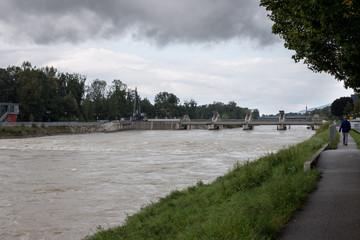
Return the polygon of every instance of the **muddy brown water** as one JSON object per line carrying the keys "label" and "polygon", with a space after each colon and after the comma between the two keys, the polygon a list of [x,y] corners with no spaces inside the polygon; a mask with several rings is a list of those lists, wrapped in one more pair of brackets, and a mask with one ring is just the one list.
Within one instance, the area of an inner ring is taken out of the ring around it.
{"label": "muddy brown water", "polygon": [[19,139],[0,139],[0,239],[15,240],[68,239],[80,239],[95,232],[98,226],[109,228],[123,223],[127,215],[133,214],[143,206],[177,189],[182,189],[201,181],[207,183],[228,172],[237,161],[242,162],[255,159],[285,146],[297,143],[309,138],[314,132],[302,126],[294,127],[286,131],[277,131],[275,126],[260,126],[251,131],[244,131],[240,129],[233,129],[217,131],[196,130],[186,131],[131,131],[106,134],[98,133],[79,135],[68,135]]}

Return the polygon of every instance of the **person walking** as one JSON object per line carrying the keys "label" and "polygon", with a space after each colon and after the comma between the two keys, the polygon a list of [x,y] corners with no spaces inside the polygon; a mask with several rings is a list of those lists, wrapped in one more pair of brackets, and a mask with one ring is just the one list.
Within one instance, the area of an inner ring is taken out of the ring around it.
{"label": "person walking", "polygon": [[343,137],[343,145],[346,145],[347,147],[348,138],[348,134],[351,129],[351,125],[349,121],[348,121],[346,117],[344,117],[344,119],[341,124],[340,126],[339,133],[340,133],[342,129]]}

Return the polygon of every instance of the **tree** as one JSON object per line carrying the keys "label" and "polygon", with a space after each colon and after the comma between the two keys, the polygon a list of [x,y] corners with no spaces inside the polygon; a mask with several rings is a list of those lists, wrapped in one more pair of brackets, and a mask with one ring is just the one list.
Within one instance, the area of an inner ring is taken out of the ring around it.
{"label": "tree", "polygon": [[94,121],[96,116],[94,108],[94,106],[91,101],[90,98],[89,94],[87,94],[83,102],[82,111],[83,109],[83,116],[86,121]]}
{"label": "tree", "polygon": [[359,100],[355,103],[354,107],[353,112],[355,116],[355,117],[359,117],[360,115],[360,100]]}
{"label": "tree", "polygon": [[107,117],[106,110],[106,106],[105,102],[106,96],[105,97],[107,82],[103,80],[95,79],[88,88],[88,91],[89,97],[94,106],[95,116],[96,114],[95,120],[101,119],[105,119]]}
{"label": "tree", "polygon": [[254,119],[258,119],[260,117],[260,113],[258,109],[254,109],[252,112],[252,118]]}
{"label": "tree", "polygon": [[230,101],[228,104],[224,105],[223,110],[223,114],[222,118],[226,119],[225,118],[224,115],[228,116],[227,117],[227,118],[232,119],[237,119],[238,111],[237,112],[238,108],[237,103],[233,101]]}
{"label": "tree", "polygon": [[184,115],[187,114],[190,118],[191,119],[197,119],[199,118],[199,114],[197,106],[197,102],[193,99],[189,100],[191,101],[184,101]]}
{"label": "tree", "polygon": [[63,103],[63,99],[59,95],[58,91],[59,87],[57,75],[57,69],[50,67],[46,67],[38,70],[38,80],[42,87],[41,95],[37,111],[37,115],[44,121],[58,121],[64,111],[59,111],[60,109],[64,109]]}
{"label": "tree", "polygon": [[354,107],[354,106],[353,102],[347,102],[344,108],[343,115],[348,115],[352,114]]}
{"label": "tree", "polygon": [[292,57],[297,62],[303,60],[307,67],[315,72],[326,72],[332,75],[339,81],[343,81],[346,88],[352,88],[355,90],[360,90],[360,50],[359,46],[360,38],[360,1],[346,0],[331,1],[315,0],[299,0],[295,1],[283,0],[261,0],[260,5],[265,7],[270,12],[269,17],[275,23],[272,27],[272,32],[279,35],[285,42],[285,47],[296,52]]}
{"label": "tree", "polygon": [[155,108],[147,98],[142,99],[144,100],[140,100],[141,109],[142,113],[145,113],[145,116],[148,118],[155,118],[156,116],[156,112]]}
{"label": "tree", "polygon": [[65,96],[63,100],[64,100],[64,104],[66,115],[65,113],[66,120],[75,120],[76,118],[77,115],[78,117],[79,110],[77,102],[75,98],[72,94],[69,94]]}
{"label": "tree", "polygon": [[155,104],[155,106],[158,117],[163,118],[168,117],[166,118],[171,118],[179,116],[180,112],[179,113],[178,105],[180,101],[178,97],[172,93],[165,92],[161,92],[156,95],[154,100]]}
{"label": "tree", "polygon": [[114,119],[119,119],[124,116],[124,110],[126,109],[126,105],[128,104],[126,100],[126,95],[127,85],[125,84],[120,80],[115,79],[113,81],[108,94],[107,103],[109,115],[109,119],[113,120]]}
{"label": "tree", "polygon": [[344,115],[344,110],[346,106],[348,103],[351,104],[351,108],[353,108],[353,101],[351,97],[342,97],[338,99],[337,99],[332,103],[331,108],[331,112],[334,116],[341,117]]}
{"label": "tree", "polygon": [[30,62],[24,62],[22,66],[22,70],[19,74],[19,85],[17,89],[17,95],[19,96],[20,104],[20,119],[25,120],[29,120],[30,115],[33,115],[35,121],[42,121],[42,120],[39,114],[39,102],[41,97],[42,91],[42,87],[38,79],[39,71],[31,66]]}
{"label": "tree", "polygon": [[75,100],[77,105],[80,107],[84,97],[85,91],[85,85],[86,77],[82,75],[78,74],[61,73],[59,77],[59,81],[61,82],[62,86],[62,93],[64,97],[70,95],[72,95]]}
{"label": "tree", "polygon": [[0,102],[15,102],[16,100],[16,83],[17,83],[15,79],[13,79],[10,73],[7,69],[4,69],[0,68]]}

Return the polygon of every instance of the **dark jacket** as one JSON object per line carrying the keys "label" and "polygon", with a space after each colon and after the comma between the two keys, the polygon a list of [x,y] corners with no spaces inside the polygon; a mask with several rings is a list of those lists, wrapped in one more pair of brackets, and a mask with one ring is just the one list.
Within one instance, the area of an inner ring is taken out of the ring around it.
{"label": "dark jacket", "polygon": [[343,120],[340,126],[339,132],[341,132],[341,130],[344,132],[349,132],[351,129],[351,125],[349,121],[348,120],[344,120],[344,122]]}

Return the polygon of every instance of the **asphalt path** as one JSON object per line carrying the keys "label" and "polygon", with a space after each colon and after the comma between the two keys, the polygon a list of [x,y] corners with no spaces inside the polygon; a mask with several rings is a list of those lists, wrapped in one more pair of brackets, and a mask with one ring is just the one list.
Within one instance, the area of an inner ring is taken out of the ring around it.
{"label": "asphalt path", "polygon": [[342,132],[341,135],[341,140],[336,150],[329,150],[322,152],[315,167],[322,172],[322,177],[319,182],[317,190],[314,191],[306,203],[290,220],[285,226],[279,238],[283,240],[345,240],[360,239],[360,152],[357,148],[353,138],[349,135],[348,146],[342,145]]}

